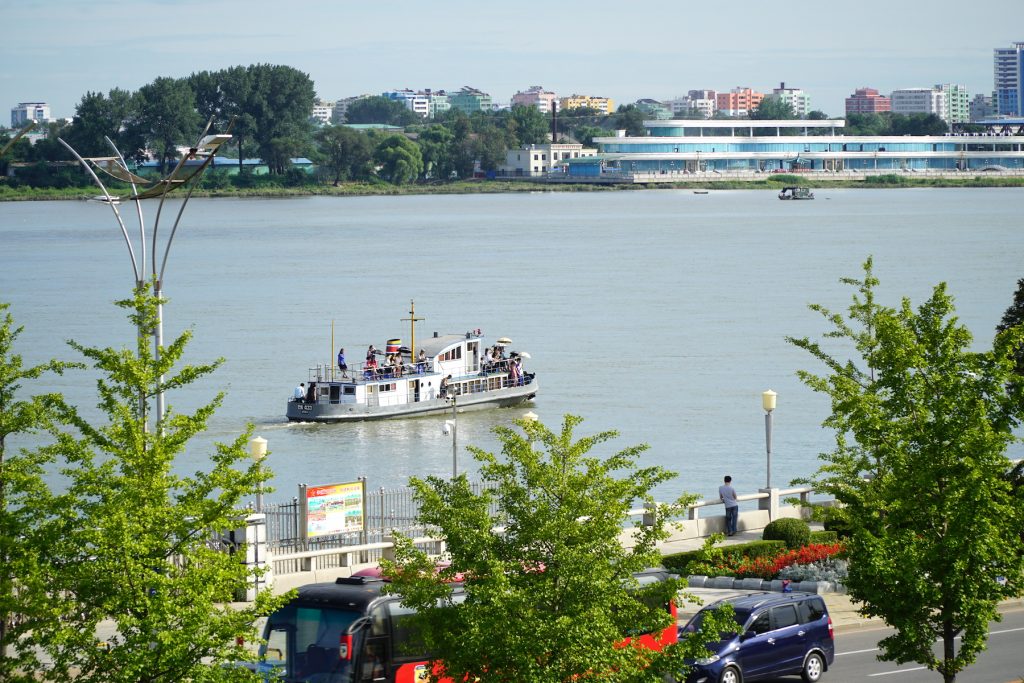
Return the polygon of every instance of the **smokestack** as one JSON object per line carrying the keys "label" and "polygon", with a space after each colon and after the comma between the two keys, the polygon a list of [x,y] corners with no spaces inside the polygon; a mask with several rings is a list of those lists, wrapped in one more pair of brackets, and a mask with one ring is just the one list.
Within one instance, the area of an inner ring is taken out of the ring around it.
{"label": "smokestack", "polygon": [[551,103],[551,110],[552,120],[551,127],[552,137],[552,144],[557,143],[557,110],[556,106],[557,102],[553,99]]}

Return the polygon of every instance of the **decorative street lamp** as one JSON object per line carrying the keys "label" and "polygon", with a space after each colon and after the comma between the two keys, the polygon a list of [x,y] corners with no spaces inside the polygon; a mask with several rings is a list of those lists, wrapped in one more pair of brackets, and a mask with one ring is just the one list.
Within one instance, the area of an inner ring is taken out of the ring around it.
{"label": "decorative street lamp", "polygon": [[766,488],[771,488],[771,462],[772,440],[772,414],[776,406],[777,393],[770,389],[762,392],[762,406],[765,411],[765,432],[766,444],[767,466],[767,475]]}
{"label": "decorative street lamp", "polygon": [[[257,467],[260,468],[263,460],[267,454],[267,448],[268,440],[259,436],[255,436],[249,442],[250,454]],[[256,496],[256,513],[262,513],[263,509],[263,498],[262,483],[260,483]]]}
{"label": "decorative street lamp", "polygon": [[[186,205],[221,145],[231,139],[230,134],[208,134],[213,122],[211,117],[197,141],[182,157],[169,175],[156,181],[138,175],[129,170],[121,153],[109,137],[105,138],[116,155],[107,157],[82,157],[62,138],[57,139],[82,165],[102,192],[97,199],[110,206],[128,249],[136,287],[142,287],[147,276],[146,250],[148,245],[151,250],[150,264],[153,292],[158,301],[156,326],[153,331],[155,359],[159,360],[163,343],[163,309],[162,302],[164,277],[171,246]],[[121,198],[110,194],[108,189],[100,179],[95,169],[131,186],[131,194],[127,199],[135,202],[139,228],[137,250],[118,208]],[[185,185],[189,188],[182,201],[164,245],[162,259],[158,259],[158,233],[162,211],[168,192]],[[159,204],[147,246],[147,236],[140,200],[159,197]],[[164,403],[163,380],[161,375],[156,400],[157,422],[162,421],[165,412]],[[146,404],[144,396],[140,401],[140,413],[146,422]],[[188,161],[196,161],[197,165],[185,167]],[[149,185],[140,190],[139,184]]]}

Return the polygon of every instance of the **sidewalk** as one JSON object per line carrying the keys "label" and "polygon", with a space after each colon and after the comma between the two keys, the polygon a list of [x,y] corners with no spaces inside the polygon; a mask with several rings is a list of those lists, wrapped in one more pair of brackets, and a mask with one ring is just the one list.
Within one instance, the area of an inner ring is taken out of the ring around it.
{"label": "sidewalk", "polygon": [[[884,622],[879,618],[865,618],[858,613],[858,608],[846,593],[823,593],[819,596],[825,600],[836,633],[850,632],[856,630],[885,628]],[[718,600],[755,591],[748,591],[729,589],[697,588],[686,588],[684,592],[703,602],[683,601],[679,608],[679,621],[684,622],[704,605],[710,604]],[[677,541],[666,542],[659,545],[663,556],[686,551],[699,549],[704,544],[704,537]],[[720,545],[724,546],[760,540],[763,529],[738,531],[735,536],[726,538]],[[1024,609],[1024,599],[1002,601],[999,607],[1000,612]]]}

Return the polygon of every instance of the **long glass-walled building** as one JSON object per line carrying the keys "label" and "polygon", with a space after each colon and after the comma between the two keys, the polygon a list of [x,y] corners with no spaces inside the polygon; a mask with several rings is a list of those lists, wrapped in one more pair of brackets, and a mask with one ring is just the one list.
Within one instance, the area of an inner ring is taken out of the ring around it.
{"label": "long glass-walled building", "polygon": [[616,137],[594,138],[600,152],[596,157],[574,160],[565,168],[566,175],[582,178],[610,173],[633,174],[668,174],[714,172],[852,172],[939,171],[1024,170],[1024,130],[1004,126],[1000,132],[930,136],[843,136],[844,120],[801,120],[761,121],[719,120],[664,120],[643,122],[648,134],[642,137],[627,137],[622,133]]}

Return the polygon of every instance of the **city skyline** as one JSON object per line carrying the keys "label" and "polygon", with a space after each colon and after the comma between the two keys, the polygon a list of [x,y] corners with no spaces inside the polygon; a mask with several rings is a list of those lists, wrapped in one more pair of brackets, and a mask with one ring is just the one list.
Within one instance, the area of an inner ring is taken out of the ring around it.
{"label": "city skyline", "polygon": [[148,0],[87,3],[76,0],[25,0],[3,9],[4,40],[0,45],[0,102],[7,111],[21,102],[47,101],[54,117],[69,117],[86,91],[135,90],[161,76],[184,77],[194,72],[257,63],[286,64],[307,73],[315,83],[318,96],[328,100],[401,88],[456,90],[466,84],[490,93],[497,102],[508,103],[514,93],[537,84],[562,96],[581,94],[610,97],[617,106],[645,98],[668,100],[702,88],[727,91],[740,85],[769,93],[782,82],[810,93],[812,108],[842,117],[844,100],[855,88],[869,86],[881,91],[946,83],[964,84],[971,94],[991,94],[993,87],[993,50],[1024,39],[1024,30],[995,20],[1016,15],[1020,0],[993,0],[983,13],[966,13],[950,0],[897,3],[868,0],[838,11],[804,0],[786,3],[785,9],[751,0],[736,0],[725,17],[720,9],[654,0],[626,13],[621,4],[568,0],[555,4],[524,0],[514,5],[484,6],[464,0],[448,0],[432,5],[400,0],[383,6],[315,1],[287,13],[266,0]]}

